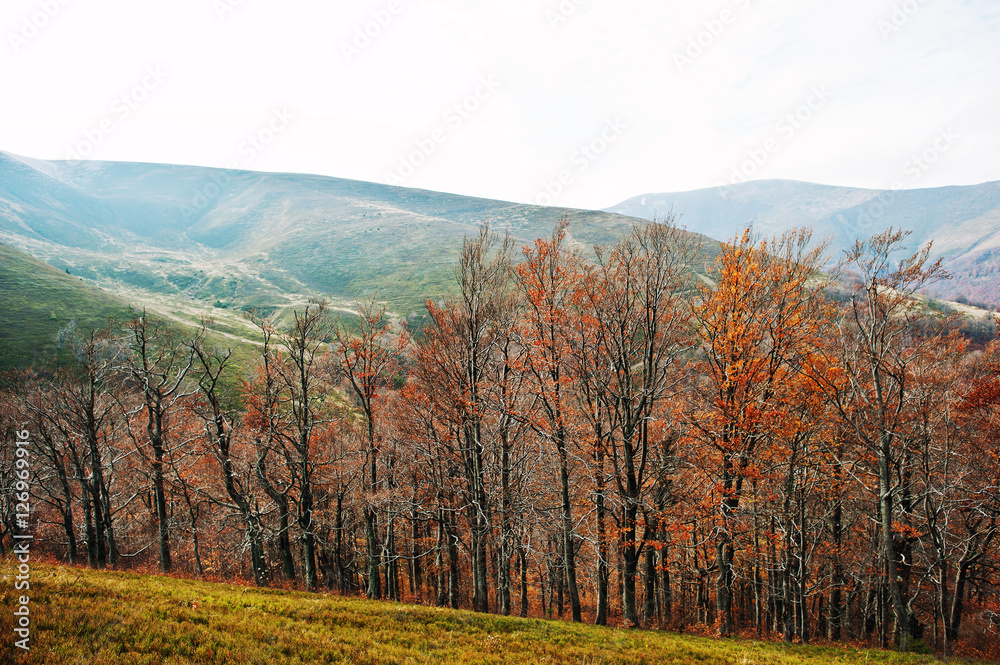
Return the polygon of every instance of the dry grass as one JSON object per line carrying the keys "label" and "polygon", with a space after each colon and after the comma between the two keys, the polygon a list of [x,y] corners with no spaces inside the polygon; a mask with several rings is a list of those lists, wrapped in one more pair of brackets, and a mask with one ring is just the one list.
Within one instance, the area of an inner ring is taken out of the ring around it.
{"label": "dry grass", "polygon": [[234,663],[272,665],[276,663],[561,663],[583,664],[683,663],[767,665],[783,663],[931,663],[932,657],[868,651],[704,638],[662,632],[603,628],[550,621],[512,618],[393,603],[384,603],[319,594],[264,589],[120,572],[102,572],[33,562],[31,573],[31,654],[14,659],[11,634],[14,597],[11,560],[2,561],[4,595],[0,599],[0,662],[107,664]]}

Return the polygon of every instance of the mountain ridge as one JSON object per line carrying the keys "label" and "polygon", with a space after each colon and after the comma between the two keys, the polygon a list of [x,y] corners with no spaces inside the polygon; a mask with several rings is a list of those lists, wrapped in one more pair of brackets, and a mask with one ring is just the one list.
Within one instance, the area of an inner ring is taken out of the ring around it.
{"label": "mountain ridge", "polygon": [[610,242],[639,219],[653,219],[673,210],[681,226],[701,236],[711,258],[711,238],[726,241],[750,225],[764,236],[776,235],[794,226],[810,226],[816,239],[830,238],[833,257],[852,243],[890,226],[912,229],[911,249],[934,239],[933,251],[957,277],[936,287],[939,294],[991,304],[1000,303],[1000,182],[926,189],[890,190],[839,187],[791,180],[762,180],[682,192],[639,195],[603,211],[547,207],[309,174],[273,173],[154,163],[95,161],[46,161],[0,152],[0,240],[102,287],[140,301],[144,293],[171,299],[175,308],[190,300],[210,310],[256,308],[273,313],[321,296],[344,308],[377,293],[397,315],[419,315],[424,300],[443,297],[453,290],[454,267],[462,239],[486,219],[524,245],[547,235],[563,216],[570,216],[572,237],[584,247]]}
{"label": "mountain ridge", "polygon": [[587,246],[610,241],[638,220],[612,213],[544,207],[306,174],[268,173],[191,166],[94,161],[86,162],[34,160],[0,152],[0,240],[107,288],[129,287],[226,306],[280,309],[313,297],[326,297],[342,305],[380,292],[398,314],[419,311],[425,299],[442,297],[452,291],[453,270],[463,238],[485,220],[525,245],[548,234],[563,215],[572,217],[574,237]]}
{"label": "mountain ridge", "polygon": [[911,251],[932,241],[931,257],[941,258],[955,279],[934,286],[938,294],[952,298],[961,296],[992,305],[1000,304],[1000,181],[932,188],[887,190],[832,186],[791,180],[758,180],[740,184],[669,193],[649,193],[630,198],[605,210],[651,220],[668,209],[680,213],[680,223],[724,242],[750,225],[766,236],[775,235],[797,226],[810,226],[816,238],[831,238],[830,252],[834,260],[857,239],[864,239],[891,226],[912,232],[907,241]]}

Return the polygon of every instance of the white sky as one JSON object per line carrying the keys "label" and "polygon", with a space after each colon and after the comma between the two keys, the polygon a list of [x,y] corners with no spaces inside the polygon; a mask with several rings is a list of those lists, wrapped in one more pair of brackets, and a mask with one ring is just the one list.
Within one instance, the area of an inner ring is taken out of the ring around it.
{"label": "white sky", "polygon": [[[4,0],[0,10],[0,150],[43,159],[81,157],[314,173],[525,202],[601,208],[638,194],[709,187],[745,178],[789,178],[837,185],[926,187],[1000,180],[1000,0],[537,0],[357,0]],[[361,41],[358,29],[375,35]]]}

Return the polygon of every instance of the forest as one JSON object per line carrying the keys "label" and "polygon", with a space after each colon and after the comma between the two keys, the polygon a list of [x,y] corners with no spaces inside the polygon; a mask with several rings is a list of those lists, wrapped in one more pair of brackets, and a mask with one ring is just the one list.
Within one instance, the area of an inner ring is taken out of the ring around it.
{"label": "forest", "polygon": [[[13,547],[15,504],[30,492],[34,547],[61,561],[98,568],[157,567],[161,572],[515,615],[720,635],[751,635],[792,642],[829,641],[1000,657],[1000,588],[997,579],[1000,508],[1000,343],[963,333],[964,320],[928,306],[917,294],[948,276],[926,247],[909,252],[904,232],[890,229],[831,259],[806,229],[767,240],[749,231],[723,245],[717,260],[699,273],[700,245],[670,219],[638,226],[609,246],[587,248],[572,240],[567,222],[526,248],[485,225],[463,242],[453,297],[427,303],[421,329],[411,329],[373,297],[349,315],[320,300],[300,307],[284,320],[249,310],[257,343],[232,349],[212,338],[209,322],[193,333],[143,314],[93,330],[64,330],[59,362],[8,376],[0,400],[0,551]],[[29,432],[29,480],[19,476],[14,441]]]}

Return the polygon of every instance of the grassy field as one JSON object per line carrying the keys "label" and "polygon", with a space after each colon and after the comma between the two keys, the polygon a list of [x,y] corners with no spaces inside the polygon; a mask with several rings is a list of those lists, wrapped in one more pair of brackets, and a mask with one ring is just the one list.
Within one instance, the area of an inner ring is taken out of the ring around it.
{"label": "grassy field", "polygon": [[16,594],[13,589],[14,559],[2,560],[3,579],[0,606],[0,662],[105,664],[236,663],[242,664],[307,663],[570,663],[578,665],[649,663],[755,664],[932,663],[934,656],[906,655],[880,651],[785,645],[742,640],[716,640],[655,631],[613,629],[551,621],[511,618],[401,604],[376,602],[318,594],[272,590],[120,572],[99,572],[32,562],[30,574],[31,650],[27,655],[13,655],[12,625]]}
{"label": "grassy field", "polygon": [[73,321],[82,330],[105,325],[108,317],[125,318],[132,315],[126,303],[114,298],[77,277],[66,273],[4,244],[0,244],[0,343],[0,367],[25,367],[35,362],[48,359],[55,355],[58,331]]}

